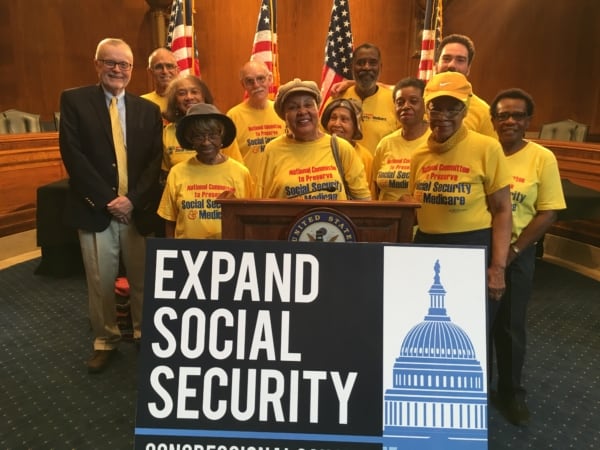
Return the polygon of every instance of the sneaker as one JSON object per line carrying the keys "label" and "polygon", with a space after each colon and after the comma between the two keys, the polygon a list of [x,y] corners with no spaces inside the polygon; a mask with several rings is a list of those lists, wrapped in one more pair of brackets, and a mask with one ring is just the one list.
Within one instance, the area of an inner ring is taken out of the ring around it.
{"label": "sneaker", "polygon": [[100,373],[108,366],[110,361],[116,352],[116,348],[111,350],[94,350],[90,358],[87,363],[88,371],[90,373]]}

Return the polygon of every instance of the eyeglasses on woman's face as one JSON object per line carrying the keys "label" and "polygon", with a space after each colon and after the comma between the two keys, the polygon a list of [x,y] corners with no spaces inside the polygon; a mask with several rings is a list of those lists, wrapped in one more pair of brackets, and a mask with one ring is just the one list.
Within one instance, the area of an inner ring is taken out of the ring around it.
{"label": "eyeglasses on woman's face", "polygon": [[519,122],[529,118],[528,112],[518,111],[511,112],[506,112],[496,113],[491,117],[495,120],[499,122],[503,122],[509,120],[511,117],[515,121]]}

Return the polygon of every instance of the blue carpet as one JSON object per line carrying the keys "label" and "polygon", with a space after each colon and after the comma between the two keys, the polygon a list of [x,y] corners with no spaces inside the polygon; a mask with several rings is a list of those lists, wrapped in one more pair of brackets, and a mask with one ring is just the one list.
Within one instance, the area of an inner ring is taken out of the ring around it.
{"label": "blue carpet", "polygon": [[[133,447],[136,387],[136,352],[132,344],[124,342],[120,347],[118,357],[103,374],[88,375],[85,362],[91,351],[92,338],[87,317],[87,301],[84,278],[78,277],[57,279],[32,275],[40,260],[34,260],[0,271],[0,449],[129,449]],[[536,273],[536,288],[529,315],[530,339],[525,375],[532,420],[529,427],[519,428],[510,425],[490,406],[489,429],[489,446],[490,450],[517,449],[600,449],[600,283],[551,264],[539,261]]]}

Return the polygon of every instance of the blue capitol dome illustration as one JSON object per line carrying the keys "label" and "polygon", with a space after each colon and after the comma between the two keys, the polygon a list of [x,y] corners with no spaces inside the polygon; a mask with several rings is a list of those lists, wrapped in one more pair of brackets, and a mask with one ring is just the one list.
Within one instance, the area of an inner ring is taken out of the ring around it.
{"label": "blue capitol dome illustration", "polygon": [[429,310],[423,321],[412,328],[404,338],[393,367],[392,387],[384,392],[384,428],[383,439],[384,449],[487,449],[487,396],[485,388],[483,371],[470,338],[462,328],[452,322],[445,308],[446,292],[440,280],[440,264],[437,260],[434,265],[434,280],[429,292]]}

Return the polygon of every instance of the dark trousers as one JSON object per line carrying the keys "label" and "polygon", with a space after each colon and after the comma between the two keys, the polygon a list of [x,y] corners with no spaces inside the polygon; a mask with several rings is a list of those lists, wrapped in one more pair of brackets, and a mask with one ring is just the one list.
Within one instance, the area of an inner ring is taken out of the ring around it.
{"label": "dark trousers", "polygon": [[[433,234],[424,233],[419,230],[415,233],[414,243],[420,244],[445,245],[482,246],[486,248],[487,260],[488,266],[491,260],[491,247],[492,229],[486,229],[457,233]],[[491,329],[501,303],[487,299],[487,324],[488,336]]]}
{"label": "dark trousers", "polygon": [[[491,260],[491,246],[492,230],[491,229],[485,229],[467,232],[439,234],[432,234],[424,233],[419,230],[415,233],[414,243],[420,244],[449,245],[482,246],[486,248],[487,256],[487,265]],[[491,300],[488,296],[487,303],[487,333],[488,337],[487,348],[487,357],[488,379],[492,378],[491,377],[493,366],[492,358],[493,352],[492,341],[493,343],[492,335],[493,323],[495,322],[501,303],[502,302]]]}
{"label": "dark trousers", "polygon": [[522,374],[526,351],[526,322],[527,308],[532,294],[536,252],[536,246],[532,246],[521,251],[519,255],[506,269],[506,291],[500,302],[500,307],[493,328],[493,332],[498,370],[498,394],[503,397],[508,398],[515,396],[525,397],[526,392],[522,385]]}

